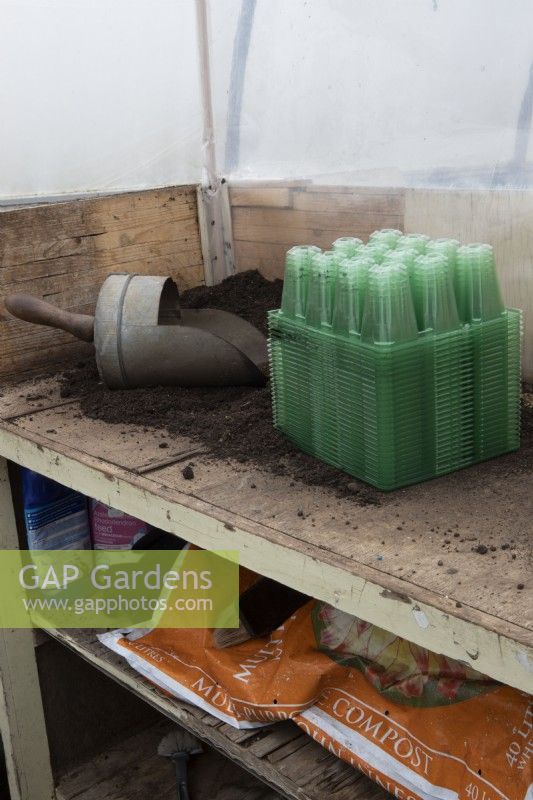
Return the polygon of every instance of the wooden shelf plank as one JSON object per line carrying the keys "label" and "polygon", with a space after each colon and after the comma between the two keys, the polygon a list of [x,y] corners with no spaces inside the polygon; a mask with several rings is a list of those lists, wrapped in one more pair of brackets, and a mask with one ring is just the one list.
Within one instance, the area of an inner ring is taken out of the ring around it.
{"label": "wooden shelf plank", "polygon": [[[325,487],[289,486],[283,477],[268,474],[249,465],[229,464],[198,452],[198,444],[175,436],[167,440],[169,447],[160,450],[162,432],[131,425],[112,425],[83,417],[76,403],[38,410],[25,398],[36,391],[21,384],[0,398],[0,417],[11,417],[0,424],[0,454],[204,547],[239,549],[242,564],[389,630],[431,650],[462,661],[500,681],[529,692],[533,691],[533,626],[527,563],[531,553],[531,532],[527,524],[533,476],[502,459],[489,468],[469,470],[380,497],[380,505],[359,506],[350,499],[339,499]],[[195,481],[186,481],[182,474],[182,461],[194,453]],[[51,378],[47,389],[40,390],[51,402],[57,397],[57,387]],[[471,552],[479,540],[488,546],[485,556]]]}
{"label": "wooden shelf plank", "polygon": [[[56,800],[144,800],[148,797],[156,797],[160,800],[176,800],[176,783],[174,769],[170,763],[157,755],[157,748],[160,741],[173,727],[166,719],[137,734],[129,736],[61,777],[56,793]],[[202,754],[193,757],[189,762],[188,773],[190,794],[197,800],[212,800],[216,797],[222,800],[249,800],[252,796],[258,800],[282,800],[280,795],[272,792],[259,781],[212,749],[206,748]]]}
{"label": "wooden shelf plank", "polygon": [[[326,797],[336,800],[384,800],[388,795],[357,770],[341,761],[311,739],[291,722],[282,722],[268,727],[250,730],[238,730],[224,724],[194,706],[171,698],[135,672],[118,656],[107,649],[97,640],[95,630],[57,630],[48,632],[54,638],[102,671],[111,678],[137,695],[172,720],[189,731],[289,800],[322,800]],[[64,788],[64,800],[79,794],[68,793]],[[108,798],[105,794],[89,794],[87,800],[97,796]],[[122,795],[117,795],[115,800],[122,800]],[[104,766],[104,780],[107,773]]]}

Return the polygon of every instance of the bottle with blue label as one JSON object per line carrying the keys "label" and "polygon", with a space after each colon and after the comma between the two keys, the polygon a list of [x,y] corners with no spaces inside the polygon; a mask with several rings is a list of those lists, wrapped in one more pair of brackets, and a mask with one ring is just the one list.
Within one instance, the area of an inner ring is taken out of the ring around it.
{"label": "bottle with blue label", "polygon": [[85,496],[27,468],[21,468],[22,482],[23,508],[29,550],[80,550],[91,549],[90,529],[87,500]]}

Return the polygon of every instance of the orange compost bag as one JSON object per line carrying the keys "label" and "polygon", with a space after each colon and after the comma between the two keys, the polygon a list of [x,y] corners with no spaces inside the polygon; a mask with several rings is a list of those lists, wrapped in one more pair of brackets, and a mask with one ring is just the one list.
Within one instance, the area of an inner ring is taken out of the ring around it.
{"label": "orange compost bag", "polygon": [[290,718],[327,749],[354,766],[402,800],[422,798],[442,800],[532,800],[533,709],[530,696],[494,682],[463,664],[435,654],[327,605],[312,600],[266,639],[255,639],[225,650],[214,649],[210,630],[155,629],[146,633],[117,631],[101,635],[102,642],[125,658],[137,671],[174,696],[189,701],[236,727],[254,727]]}

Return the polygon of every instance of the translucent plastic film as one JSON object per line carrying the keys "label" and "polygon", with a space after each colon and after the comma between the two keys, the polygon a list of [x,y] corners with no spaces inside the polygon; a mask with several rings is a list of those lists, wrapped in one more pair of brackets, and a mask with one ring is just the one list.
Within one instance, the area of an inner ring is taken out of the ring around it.
{"label": "translucent plastic film", "polygon": [[0,199],[69,193],[143,188],[200,181],[202,154],[201,147],[202,113],[199,87],[197,44],[194,0],[0,0],[0,109]]}
{"label": "translucent plastic film", "polygon": [[214,94],[219,169],[231,177],[266,179],[311,178],[326,184],[479,188],[531,187],[533,172],[529,163],[533,154],[530,130],[533,95],[533,5],[527,0],[404,0],[289,0],[227,0],[211,3],[211,30]]}

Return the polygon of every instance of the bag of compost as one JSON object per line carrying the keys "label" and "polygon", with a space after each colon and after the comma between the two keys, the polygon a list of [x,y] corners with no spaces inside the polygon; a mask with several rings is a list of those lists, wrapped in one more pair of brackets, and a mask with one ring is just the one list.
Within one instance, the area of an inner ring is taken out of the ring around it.
{"label": "bag of compost", "polygon": [[118,631],[101,635],[102,642],[125,658],[134,669],[171,694],[196,705],[235,727],[254,727],[290,718],[329,751],[361,770],[401,800],[455,800],[523,800],[530,797],[533,710],[530,696],[495,682],[463,664],[427,650],[325,604],[311,600],[267,638],[253,639],[225,650],[215,649],[210,630],[157,629],[131,635]]}

